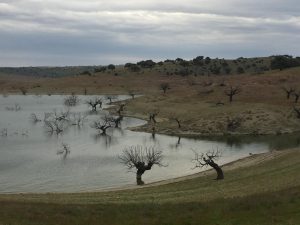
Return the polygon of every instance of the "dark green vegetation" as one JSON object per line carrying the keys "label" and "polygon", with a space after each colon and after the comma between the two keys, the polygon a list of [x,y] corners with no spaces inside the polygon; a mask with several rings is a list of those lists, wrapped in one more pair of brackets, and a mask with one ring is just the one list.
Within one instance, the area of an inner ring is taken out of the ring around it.
{"label": "dark green vegetation", "polygon": [[226,179],[220,182],[213,180],[215,174],[209,172],[204,176],[169,184],[133,190],[109,192],[69,194],[19,195],[0,195],[0,224],[22,225],[29,224],[61,224],[66,225],[75,224],[201,224],[238,225],[242,224],[249,225],[268,225],[272,224],[289,225],[300,224],[300,150],[296,149],[251,156],[251,157],[224,167]]}
{"label": "dark green vegetation", "polygon": [[292,56],[284,55],[278,55],[280,56],[275,56],[256,58],[245,58],[241,57],[234,60],[218,59],[220,58],[212,59],[208,57],[199,56],[191,60],[186,60],[179,58],[172,60],[167,60],[159,62],[155,62],[151,60],[146,60],[135,63],[127,63],[123,65],[116,66],[112,64],[105,66],[84,66],[62,67],[18,67],[20,68],[4,67],[0,68],[0,74],[13,75],[18,75],[46,77],[57,77],[75,75],[86,75],[91,76],[95,73],[104,73],[108,72],[114,74],[115,76],[124,75],[131,73],[143,73],[149,70],[158,74],[165,75],[179,75],[183,76],[194,75],[192,76],[215,75],[246,74],[261,74],[267,71],[275,69],[283,69],[300,66],[300,57],[293,58]]}

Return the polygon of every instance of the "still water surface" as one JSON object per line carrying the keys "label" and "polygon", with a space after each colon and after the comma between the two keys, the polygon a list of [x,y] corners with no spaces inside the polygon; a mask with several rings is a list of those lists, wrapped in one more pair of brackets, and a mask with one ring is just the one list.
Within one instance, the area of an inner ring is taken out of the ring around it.
{"label": "still water surface", "polygon": [[[95,98],[91,96],[80,96],[80,105],[70,108],[71,112],[80,112],[88,115],[83,127],[69,126],[61,135],[50,135],[46,130],[43,121],[35,124],[30,120],[31,113],[36,113],[39,118],[43,120],[44,113],[56,111],[58,112],[67,110],[63,104],[64,96],[24,96],[12,95],[6,97],[0,95],[0,193],[31,192],[64,192],[93,191],[136,184],[134,171],[130,173],[120,162],[118,158],[125,146],[135,145],[156,146],[162,150],[164,155],[164,163],[168,167],[154,167],[143,175],[143,180],[147,183],[186,175],[201,171],[198,169],[192,170],[193,166],[191,160],[194,154],[192,149],[202,153],[214,148],[222,149],[222,158],[217,162],[223,164],[247,156],[251,153],[261,153],[273,149],[299,146],[300,139],[298,135],[271,136],[261,137],[231,138],[189,139],[182,137],[178,143],[179,138],[163,135],[156,135],[154,140],[151,134],[140,132],[132,132],[125,128],[142,125],[145,121],[132,118],[124,118],[120,129],[109,129],[107,136],[98,135],[97,131],[90,126],[95,119],[99,118],[104,111],[99,112],[99,115],[90,115],[85,100]],[[70,154],[64,156],[56,153],[61,149],[62,142],[70,145]],[[124,100],[129,96],[118,96],[118,100]],[[13,110],[15,104],[19,104],[20,110]],[[109,107],[108,103],[104,103],[104,108]]]}

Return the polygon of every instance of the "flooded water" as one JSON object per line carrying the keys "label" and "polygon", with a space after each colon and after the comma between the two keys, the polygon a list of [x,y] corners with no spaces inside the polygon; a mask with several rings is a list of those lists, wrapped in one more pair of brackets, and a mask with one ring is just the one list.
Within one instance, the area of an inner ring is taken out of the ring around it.
{"label": "flooded water", "polygon": [[[82,126],[76,126],[72,125],[65,127],[63,132],[57,135],[49,133],[43,121],[45,113],[58,113],[68,111],[63,104],[65,96],[22,96],[12,95],[10,96],[0,96],[0,193],[31,192],[64,192],[93,191],[135,184],[135,171],[130,172],[120,162],[118,157],[126,146],[136,145],[155,146],[163,151],[165,167],[154,167],[143,175],[143,180],[147,183],[186,175],[198,172],[200,169],[192,169],[194,165],[191,161],[194,155],[192,148],[199,152],[205,152],[213,148],[222,149],[222,157],[217,161],[220,165],[247,156],[251,153],[261,153],[273,149],[299,146],[300,140],[299,135],[295,135],[237,138],[226,138],[194,139],[181,138],[162,135],[155,135],[154,139],[151,134],[126,130],[127,127],[142,125],[145,121],[132,118],[124,118],[121,124],[121,128],[109,128],[106,136],[100,134],[90,126],[94,121],[106,112],[101,110],[97,115],[91,113],[85,101],[95,96],[79,96],[81,102],[75,107],[70,107],[70,112],[87,116]],[[62,149],[62,143],[67,144],[70,150],[69,154],[58,154]],[[41,121],[36,123],[32,123],[31,116],[34,112]],[[118,100],[125,99],[129,96],[118,96]],[[109,106],[107,99],[104,108]]]}

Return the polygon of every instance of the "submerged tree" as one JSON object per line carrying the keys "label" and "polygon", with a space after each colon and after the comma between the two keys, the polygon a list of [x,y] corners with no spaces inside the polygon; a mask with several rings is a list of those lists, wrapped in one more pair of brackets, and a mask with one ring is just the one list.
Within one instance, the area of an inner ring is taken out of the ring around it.
{"label": "submerged tree", "polygon": [[62,155],[63,160],[65,160],[70,153],[70,146],[68,144],[64,143],[61,144],[61,150],[60,148],[57,152],[57,155]]}
{"label": "submerged tree", "polygon": [[119,157],[121,161],[124,165],[128,167],[129,170],[134,169],[136,169],[136,179],[137,185],[143,185],[144,183],[142,180],[142,176],[147,170],[151,170],[151,169],[153,165],[164,166],[162,163],[163,155],[162,156],[162,151],[158,150],[157,148],[153,146],[149,147],[145,147],[138,145],[134,146],[131,146],[124,149],[122,155],[120,156]]}
{"label": "submerged tree", "polygon": [[102,107],[102,99],[97,97],[93,99],[91,99],[86,101],[86,104],[91,107],[93,112],[96,112],[97,110],[97,108],[98,104],[101,109]]}
{"label": "submerged tree", "polygon": [[64,99],[64,105],[68,107],[73,107],[77,105],[78,105],[79,101],[80,101],[78,96],[73,93],[71,93],[73,94],[69,96]]}
{"label": "submerged tree", "polygon": [[206,154],[202,153],[200,154],[194,151],[194,159],[192,160],[195,164],[195,168],[200,168],[208,166],[211,166],[217,172],[217,176],[216,180],[220,180],[224,179],[224,175],[222,170],[220,166],[216,163],[213,161],[221,157],[221,153],[218,149],[205,153]]}
{"label": "submerged tree", "polygon": [[90,126],[93,128],[99,131],[101,134],[106,135],[106,133],[107,129],[112,127],[114,124],[114,118],[112,116],[106,115],[103,117],[98,121],[94,121],[94,123]]}

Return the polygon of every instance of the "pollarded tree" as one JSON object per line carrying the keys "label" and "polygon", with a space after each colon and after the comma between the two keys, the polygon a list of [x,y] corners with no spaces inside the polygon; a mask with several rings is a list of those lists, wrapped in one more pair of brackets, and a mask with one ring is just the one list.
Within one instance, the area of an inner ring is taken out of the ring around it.
{"label": "pollarded tree", "polygon": [[114,118],[112,116],[106,115],[103,117],[98,121],[94,121],[94,123],[90,126],[93,128],[99,131],[102,135],[106,135],[106,131],[107,129],[112,127],[114,124]]}
{"label": "pollarded tree", "polygon": [[242,90],[238,87],[236,87],[230,86],[230,89],[229,89],[224,92],[226,96],[227,95],[229,98],[229,99],[230,104],[233,100],[233,96],[239,94],[241,91]]}
{"label": "pollarded tree", "polygon": [[97,110],[97,108],[98,104],[101,109],[102,107],[102,99],[97,97],[93,99],[91,99],[86,101],[86,104],[91,107],[93,112],[96,112]]}
{"label": "pollarded tree", "polygon": [[224,179],[224,174],[220,166],[216,163],[213,161],[221,157],[221,153],[218,149],[205,153],[206,154],[202,153],[200,154],[194,151],[194,159],[192,160],[195,164],[195,168],[200,168],[208,166],[211,166],[217,172],[217,176],[216,180],[220,180]]}
{"label": "pollarded tree", "polygon": [[118,156],[121,161],[129,170],[136,169],[136,179],[137,185],[143,185],[144,183],[142,180],[142,176],[147,170],[151,170],[151,169],[154,165],[163,166],[162,162],[163,158],[162,151],[158,150],[157,148],[153,146],[149,147],[145,147],[138,145],[134,146],[126,147],[123,151],[122,155]]}

